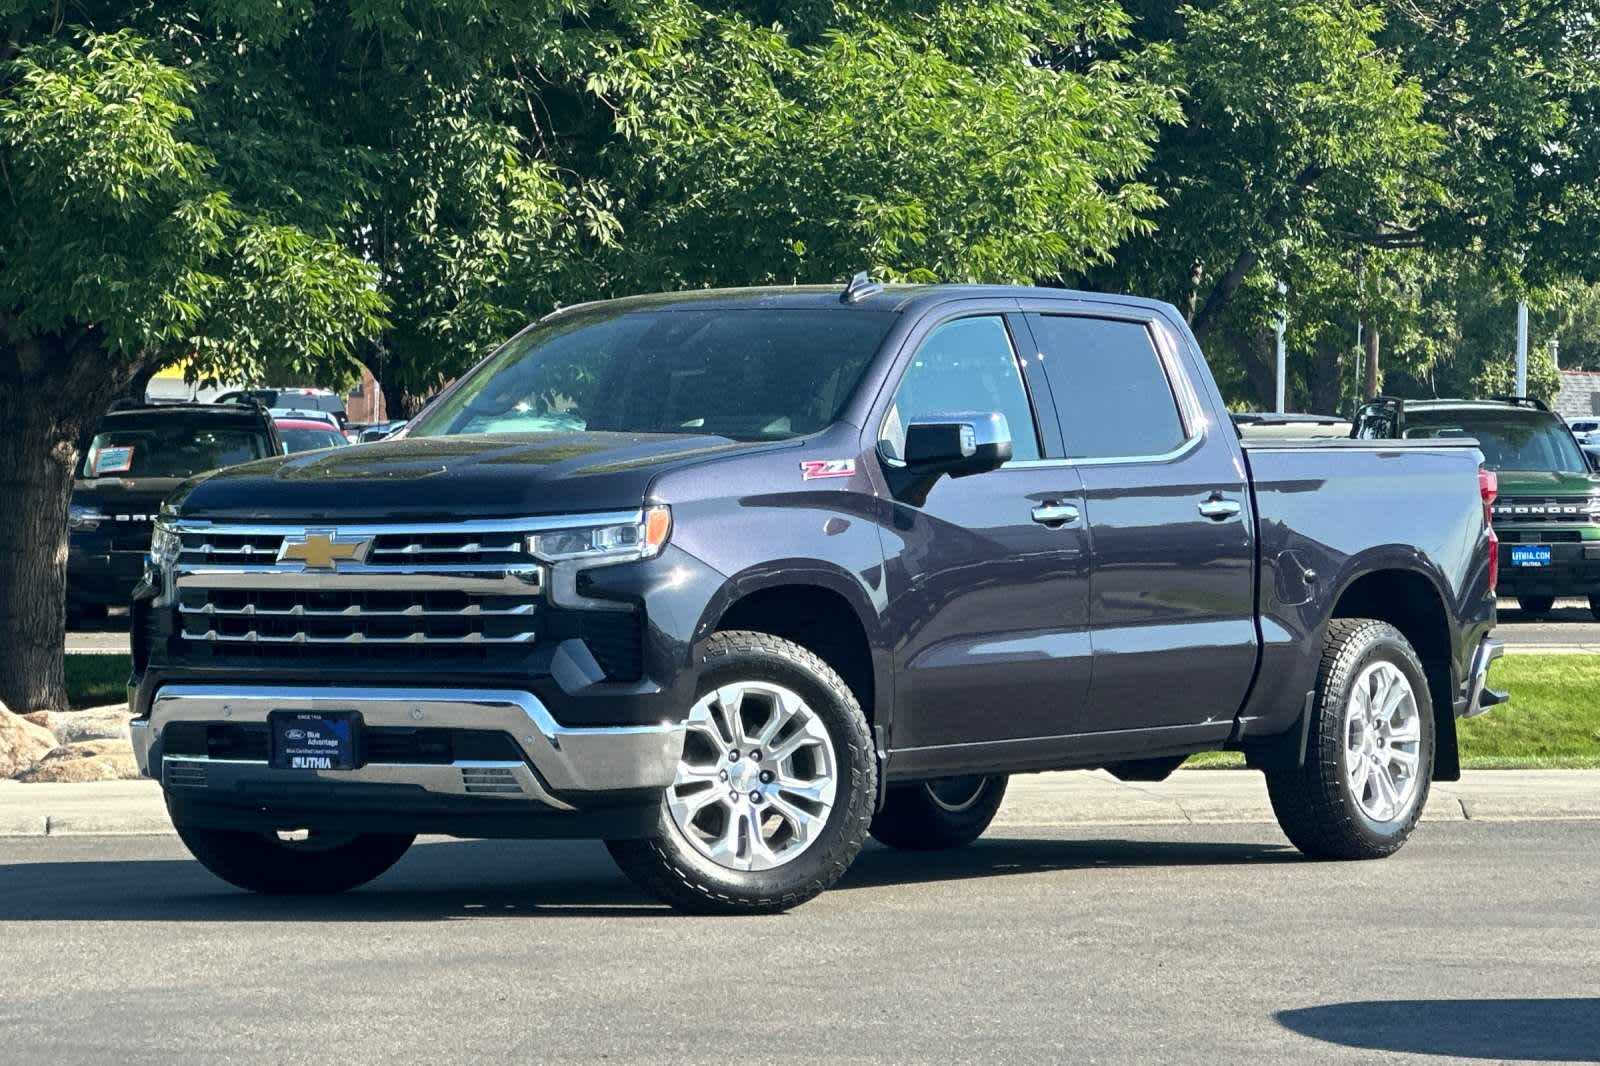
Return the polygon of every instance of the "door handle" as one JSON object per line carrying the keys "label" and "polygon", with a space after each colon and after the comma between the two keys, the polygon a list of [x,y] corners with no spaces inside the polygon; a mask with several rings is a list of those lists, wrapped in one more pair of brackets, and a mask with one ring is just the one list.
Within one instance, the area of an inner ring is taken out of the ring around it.
{"label": "door handle", "polygon": [[1031,513],[1033,521],[1047,526],[1058,527],[1075,523],[1080,517],[1078,508],[1072,504],[1049,502],[1033,507]]}
{"label": "door handle", "polygon": [[1201,515],[1214,521],[1223,521],[1239,515],[1241,511],[1241,505],[1236,501],[1225,499],[1219,495],[1207,498],[1198,505],[1198,509]]}

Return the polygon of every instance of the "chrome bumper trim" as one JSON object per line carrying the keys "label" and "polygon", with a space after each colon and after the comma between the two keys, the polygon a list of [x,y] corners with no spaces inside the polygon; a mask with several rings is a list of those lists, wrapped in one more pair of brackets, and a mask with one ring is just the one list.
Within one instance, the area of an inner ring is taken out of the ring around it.
{"label": "chrome bumper trim", "polygon": [[[223,780],[236,781],[290,782],[291,778],[332,782],[371,781],[420,785],[430,791],[470,794],[459,788],[460,765],[372,764],[354,771],[277,771],[260,762],[211,760],[180,756],[158,761],[160,733],[170,721],[266,723],[268,713],[277,709],[358,711],[370,726],[499,730],[512,736],[538,774],[526,773],[523,796],[563,810],[572,808],[549,793],[664,788],[673,782],[686,731],[683,722],[627,727],[564,727],[557,723],[541,702],[530,693],[511,690],[348,688],[186,685],[165,685],[156,692],[148,719],[135,719],[130,729],[137,762],[145,775],[155,776],[162,762],[200,762],[211,768],[223,766]],[[455,784],[440,777],[454,774]]]}
{"label": "chrome bumper trim", "polygon": [[1470,668],[1468,701],[1461,717],[1468,718],[1476,716],[1508,700],[1508,694],[1486,688],[1486,681],[1490,665],[1505,654],[1503,642],[1486,636],[1475,650]]}

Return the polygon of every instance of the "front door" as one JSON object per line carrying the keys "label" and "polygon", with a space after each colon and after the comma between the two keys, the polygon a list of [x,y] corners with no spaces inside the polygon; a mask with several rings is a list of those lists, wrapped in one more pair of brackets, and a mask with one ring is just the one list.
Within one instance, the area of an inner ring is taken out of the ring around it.
{"label": "front door", "polygon": [[1050,385],[1066,453],[1082,475],[1086,522],[1093,553],[1089,615],[1094,649],[1093,686],[1080,725],[1083,732],[1195,726],[1214,732],[1229,727],[1252,679],[1256,657],[1253,526],[1246,475],[1231,425],[1207,425],[1194,377],[1175,333],[1155,316],[1109,306],[1107,311],[1081,314],[1033,313],[1028,320]]}
{"label": "front door", "polygon": [[1035,418],[1034,395],[1044,383],[1027,379],[1014,337],[1026,327],[1002,314],[977,314],[934,323],[917,341],[885,417],[877,446],[882,462],[894,465],[902,451],[905,425],[918,417],[959,412],[1001,412],[1013,437],[1014,461],[989,473],[937,482],[922,505],[894,502],[884,529],[889,631],[904,635],[893,651],[897,680],[891,746],[898,751],[1071,733],[1088,691],[1091,649],[1088,634],[1088,557],[1079,474],[1070,465],[1046,461],[1059,444],[1052,421]]}

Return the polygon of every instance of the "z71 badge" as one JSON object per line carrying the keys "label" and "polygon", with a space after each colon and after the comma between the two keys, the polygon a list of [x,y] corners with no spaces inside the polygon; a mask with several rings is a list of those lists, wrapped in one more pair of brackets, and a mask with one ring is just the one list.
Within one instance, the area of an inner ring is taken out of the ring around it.
{"label": "z71 badge", "polygon": [[808,480],[852,476],[855,472],[855,461],[851,459],[820,459],[818,460],[804,460],[800,462],[803,480]]}

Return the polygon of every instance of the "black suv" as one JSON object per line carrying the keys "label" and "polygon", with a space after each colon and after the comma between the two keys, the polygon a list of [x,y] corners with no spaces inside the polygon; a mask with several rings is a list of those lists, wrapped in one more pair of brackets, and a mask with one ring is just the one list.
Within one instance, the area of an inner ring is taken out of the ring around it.
{"label": "black suv", "polygon": [[70,502],[67,597],[69,620],[82,621],[103,615],[108,605],[126,606],[143,572],[159,503],[188,477],[218,468],[282,453],[281,441],[268,414],[255,405],[182,404],[124,408],[105,415],[84,453]]}

